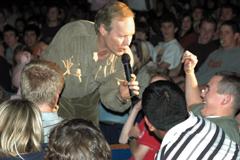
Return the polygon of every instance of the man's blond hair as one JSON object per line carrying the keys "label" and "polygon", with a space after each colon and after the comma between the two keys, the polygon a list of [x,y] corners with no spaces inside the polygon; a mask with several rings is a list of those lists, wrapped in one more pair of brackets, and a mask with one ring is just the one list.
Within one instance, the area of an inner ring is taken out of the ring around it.
{"label": "man's blond hair", "polygon": [[30,100],[39,105],[40,104],[44,104],[46,103],[52,107],[56,104],[57,97],[55,96],[60,94],[62,90],[64,83],[64,81],[63,72],[57,64],[49,61],[43,60],[38,60],[30,63],[25,67],[22,73],[21,78],[20,87],[21,85],[21,94],[23,98]]}

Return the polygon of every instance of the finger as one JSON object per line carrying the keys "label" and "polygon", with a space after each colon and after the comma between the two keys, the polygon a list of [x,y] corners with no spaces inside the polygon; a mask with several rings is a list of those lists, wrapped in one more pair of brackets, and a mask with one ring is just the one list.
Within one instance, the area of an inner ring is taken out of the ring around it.
{"label": "finger", "polygon": [[139,82],[137,81],[132,81],[127,83],[129,84],[127,85],[132,86],[138,86],[139,84]]}
{"label": "finger", "polygon": [[135,81],[136,79],[136,75],[135,74],[131,74],[131,81]]}
{"label": "finger", "polygon": [[139,86],[129,86],[129,89],[133,91],[139,91],[140,87],[139,89]]}

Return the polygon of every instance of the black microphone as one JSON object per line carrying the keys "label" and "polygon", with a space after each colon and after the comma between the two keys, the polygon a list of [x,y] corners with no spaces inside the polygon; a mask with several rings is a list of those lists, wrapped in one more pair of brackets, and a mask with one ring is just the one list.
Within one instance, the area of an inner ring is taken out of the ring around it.
{"label": "black microphone", "polygon": [[[130,63],[130,56],[126,53],[125,52],[122,56],[122,61],[124,68],[126,79],[129,83],[131,79],[131,74],[133,73],[132,70]],[[134,96],[133,92],[131,92],[133,91],[129,89],[129,92],[131,97]]]}

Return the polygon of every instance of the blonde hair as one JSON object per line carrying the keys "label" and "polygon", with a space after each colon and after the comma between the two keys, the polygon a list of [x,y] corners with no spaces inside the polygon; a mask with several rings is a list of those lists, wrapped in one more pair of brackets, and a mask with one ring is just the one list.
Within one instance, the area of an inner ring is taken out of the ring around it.
{"label": "blonde hair", "polygon": [[64,84],[64,80],[63,73],[59,66],[55,63],[49,61],[43,60],[35,60],[37,61],[33,61],[27,65],[25,67],[22,73],[21,78],[20,87],[21,85],[21,94],[23,98],[30,100],[38,105],[41,104],[46,103],[53,108],[56,104],[57,98],[56,100],[56,95],[61,93]]}
{"label": "blonde hair", "polygon": [[101,24],[104,24],[106,30],[108,31],[112,30],[111,29],[112,20],[117,18],[121,19],[130,17],[134,17],[134,13],[133,12],[125,3],[117,1],[113,1],[115,2],[110,2],[106,4],[103,8],[98,11],[95,17],[95,29],[96,33],[100,32],[98,30]]}
{"label": "blonde hair", "polygon": [[15,156],[19,154],[26,153],[35,152],[40,151],[41,147],[40,142],[41,144],[42,130],[42,125],[41,114],[39,109],[34,103],[27,100],[19,99],[13,99],[15,100],[10,100],[3,102],[0,106],[0,157],[7,156]]}

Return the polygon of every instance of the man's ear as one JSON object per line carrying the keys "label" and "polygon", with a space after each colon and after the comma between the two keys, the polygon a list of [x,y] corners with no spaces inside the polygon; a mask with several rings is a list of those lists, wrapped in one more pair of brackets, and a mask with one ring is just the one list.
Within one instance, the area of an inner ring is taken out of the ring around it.
{"label": "man's ear", "polygon": [[232,95],[226,94],[222,95],[224,96],[221,102],[222,105],[224,105],[228,104],[233,103],[233,99]]}
{"label": "man's ear", "polygon": [[156,129],[151,123],[146,116],[144,116],[144,120],[145,120],[147,127],[148,125],[149,130],[153,132],[153,131],[157,130]]}
{"label": "man's ear", "polygon": [[175,27],[175,31],[174,29],[175,33],[178,31],[178,27]]}
{"label": "man's ear", "polygon": [[237,33],[234,33],[234,39],[236,43],[239,41],[240,37],[240,33],[239,32],[235,32]]}
{"label": "man's ear", "polygon": [[104,36],[107,32],[106,28],[105,30],[105,25],[104,24],[100,24],[99,31],[100,34]]}

